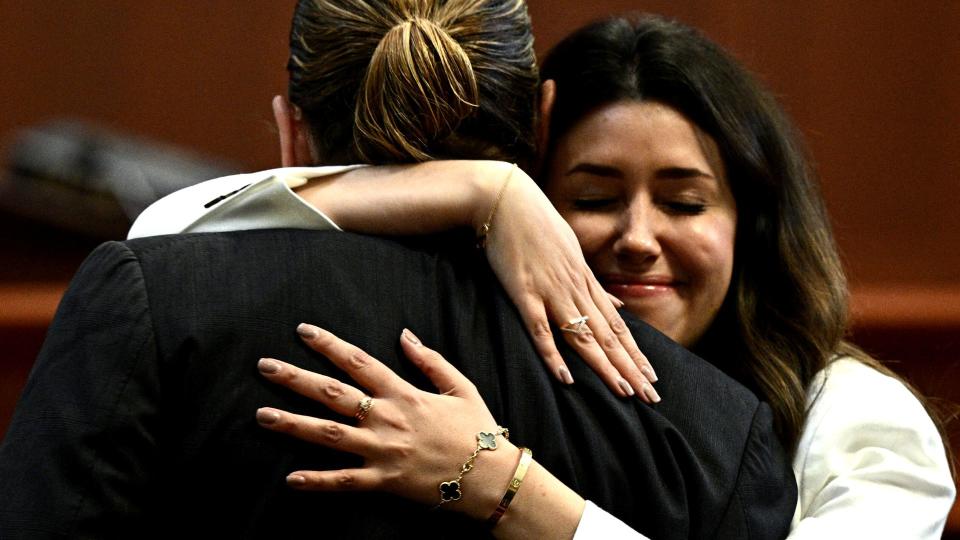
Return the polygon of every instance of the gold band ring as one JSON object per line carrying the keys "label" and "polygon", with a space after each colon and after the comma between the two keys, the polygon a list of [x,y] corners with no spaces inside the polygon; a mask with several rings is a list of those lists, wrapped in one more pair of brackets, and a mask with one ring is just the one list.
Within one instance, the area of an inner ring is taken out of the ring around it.
{"label": "gold band ring", "polygon": [[360,399],[358,404],[358,408],[354,416],[357,419],[358,423],[363,421],[368,415],[370,411],[373,407],[373,398],[369,396],[365,396]]}

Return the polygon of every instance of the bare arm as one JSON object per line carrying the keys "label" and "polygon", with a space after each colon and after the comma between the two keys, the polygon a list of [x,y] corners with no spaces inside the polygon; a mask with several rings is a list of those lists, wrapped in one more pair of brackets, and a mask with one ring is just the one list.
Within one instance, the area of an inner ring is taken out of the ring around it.
{"label": "bare arm", "polygon": [[557,379],[572,384],[573,380],[555,346],[550,323],[575,330],[569,322],[586,315],[587,323],[580,333],[565,331],[563,336],[617,395],[636,395],[648,402],[660,400],[652,385],[657,376],[636,344],[611,300],[586,264],[575,235],[531,178],[510,163],[490,161],[436,161],[412,165],[362,168],[339,175],[315,179],[297,193],[348,231],[377,234],[425,234],[464,226],[477,230],[489,219],[490,230],[486,250],[492,268],[518,308],[541,356]]}
{"label": "bare arm", "polygon": [[520,170],[514,173],[512,164],[490,161],[434,161],[413,165],[365,167],[341,174],[314,179],[296,191],[302,198],[326,214],[345,230],[365,233],[398,235],[427,234],[462,227],[478,228],[485,218],[484,209],[489,209],[508,174],[526,177]]}

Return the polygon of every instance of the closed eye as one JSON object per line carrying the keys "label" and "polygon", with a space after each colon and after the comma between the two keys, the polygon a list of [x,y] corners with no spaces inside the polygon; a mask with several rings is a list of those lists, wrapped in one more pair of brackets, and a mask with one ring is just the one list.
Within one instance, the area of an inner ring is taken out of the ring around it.
{"label": "closed eye", "polygon": [[672,212],[676,214],[687,215],[698,215],[703,213],[706,209],[706,205],[699,203],[690,203],[674,201],[675,202],[669,202],[664,205]]}
{"label": "closed eye", "polygon": [[594,210],[602,210],[612,208],[617,203],[617,199],[613,198],[583,198],[574,200],[573,203],[574,208],[587,211]]}

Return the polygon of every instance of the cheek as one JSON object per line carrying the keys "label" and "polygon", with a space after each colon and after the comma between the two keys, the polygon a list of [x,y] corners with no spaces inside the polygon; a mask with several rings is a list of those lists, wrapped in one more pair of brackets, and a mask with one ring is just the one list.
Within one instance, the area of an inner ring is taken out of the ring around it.
{"label": "cheek", "polygon": [[611,220],[603,216],[572,213],[561,213],[562,217],[566,220],[577,237],[584,255],[588,262],[603,249],[612,233],[614,225]]}
{"label": "cheek", "polygon": [[734,258],[735,224],[734,219],[710,219],[698,224],[689,237],[691,241],[688,252],[690,258],[691,270],[697,274],[698,279],[703,285],[706,295],[712,298],[719,297],[721,301],[725,295],[731,279]]}

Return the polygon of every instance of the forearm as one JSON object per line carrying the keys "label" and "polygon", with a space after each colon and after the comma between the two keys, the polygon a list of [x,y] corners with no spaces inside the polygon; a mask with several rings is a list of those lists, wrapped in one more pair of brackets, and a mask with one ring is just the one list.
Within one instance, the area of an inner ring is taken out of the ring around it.
{"label": "forearm", "polygon": [[439,232],[460,227],[470,227],[476,230],[485,220],[509,174],[515,182],[533,182],[524,173],[509,163],[492,161],[433,161],[419,164],[361,168],[339,175],[317,178],[298,190],[298,195],[324,213],[345,230],[366,233],[407,235]]}

